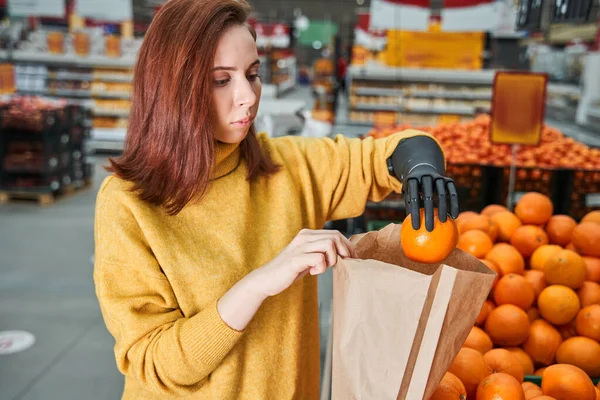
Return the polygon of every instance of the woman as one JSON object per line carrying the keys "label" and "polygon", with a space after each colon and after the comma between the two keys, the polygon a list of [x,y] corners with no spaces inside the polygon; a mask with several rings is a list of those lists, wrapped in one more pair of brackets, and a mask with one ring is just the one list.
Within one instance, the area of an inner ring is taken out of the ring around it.
{"label": "woman", "polygon": [[[319,337],[316,277],[340,258],[356,256],[351,243],[338,232],[318,230],[326,221],[361,215],[368,198],[378,201],[410,180],[409,209],[418,211],[420,189],[426,195],[425,206],[432,216],[434,185],[443,195],[454,190],[452,182],[443,177],[444,159],[435,141],[415,130],[380,140],[270,138],[256,134],[252,126],[260,98],[259,60],[252,30],[245,24],[250,8],[243,0],[170,0],[157,14],[141,47],[135,73],[131,121],[123,155],[110,163],[113,174],[104,181],[98,195],[95,226],[96,256],[94,275],[97,294],[106,324],[115,339],[115,355],[119,370],[126,376],[123,399],[317,399],[319,387]],[[441,218],[446,219],[446,202],[440,200]],[[396,172],[401,181],[389,172],[387,159]]]}

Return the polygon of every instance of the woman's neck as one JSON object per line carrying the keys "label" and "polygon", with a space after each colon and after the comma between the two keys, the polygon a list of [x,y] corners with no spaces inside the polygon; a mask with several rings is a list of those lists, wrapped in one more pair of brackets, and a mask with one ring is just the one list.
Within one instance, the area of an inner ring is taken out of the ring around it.
{"label": "woman's neck", "polygon": [[241,152],[239,143],[233,143],[233,144],[216,141],[215,144],[215,164],[213,170],[213,179],[218,179],[230,173],[236,169],[240,161]]}

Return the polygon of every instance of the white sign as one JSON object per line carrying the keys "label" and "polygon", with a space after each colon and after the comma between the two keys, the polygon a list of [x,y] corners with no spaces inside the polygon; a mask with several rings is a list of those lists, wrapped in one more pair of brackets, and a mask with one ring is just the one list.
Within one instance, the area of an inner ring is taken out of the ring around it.
{"label": "white sign", "polygon": [[600,193],[592,193],[594,194],[590,194],[586,195],[585,199],[585,203],[586,207],[596,207],[600,206]]}
{"label": "white sign", "polygon": [[501,24],[505,6],[502,1],[477,0],[469,1],[465,1],[457,0],[458,6],[449,6],[445,5],[441,12],[442,26],[442,30],[446,32],[495,32]]}
{"label": "white sign", "polygon": [[8,12],[10,16],[33,16],[48,17],[65,18],[65,4],[64,0],[8,0]]}
{"label": "white sign", "polygon": [[370,10],[371,15],[370,20],[370,28],[378,30],[385,29],[420,31],[428,30],[430,15],[429,1],[423,1],[383,0],[372,0]]}
{"label": "white sign", "polygon": [[132,0],[76,0],[76,13],[80,16],[86,18],[92,18],[96,20],[103,21],[121,22],[128,21],[133,19]]}
{"label": "white sign", "polygon": [[26,350],[32,346],[35,342],[35,336],[28,332],[22,331],[2,331],[0,334],[0,355],[4,355],[11,354],[19,352]]}

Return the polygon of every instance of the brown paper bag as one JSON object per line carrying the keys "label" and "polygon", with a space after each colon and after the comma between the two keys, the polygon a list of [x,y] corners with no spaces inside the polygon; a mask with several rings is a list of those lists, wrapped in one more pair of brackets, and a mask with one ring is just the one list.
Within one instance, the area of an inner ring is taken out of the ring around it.
{"label": "brown paper bag", "polygon": [[400,246],[400,225],[391,224],[380,231],[354,236],[351,240],[355,244],[360,258],[340,261],[334,268],[333,297],[333,339],[332,400],[416,400],[429,399],[466,339],[491,289],[496,273],[472,256],[457,249],[441,264],[420,264],[407,259]]}

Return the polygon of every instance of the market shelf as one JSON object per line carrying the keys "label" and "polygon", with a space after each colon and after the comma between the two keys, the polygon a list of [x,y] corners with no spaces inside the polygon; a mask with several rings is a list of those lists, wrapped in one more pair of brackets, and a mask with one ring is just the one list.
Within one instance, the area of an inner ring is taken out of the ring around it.
{"label": "market shelf", "polygon": [[94,116],[99,117],[117,117],[126,118],[130,116],[130,111],[128,110],[116,110],[108,109],[95,108],[93,111]]}
{"label": "market shelf", "polygon": [[355,110],[372,111],[404,111],[406,108],[400,105],[388,104],[374,104],[358,103],[355,105],[349,108]]}
{"label": "market shelf", "polygon": [[92,67],[123,68],[133,68],[136,58],[133,56],[127,56],[116,58],[111,58],[104,56],[93,55],[85,57],[72,54],[54,54],[42,52],[16,50],[8,58],[13,61],[21,62],[42,63],[53,65]]}
{"label": "market shelf", "polygon": [[123,128],[93,128],[91,132],[91,139],[98,141],[107,141],[124,142],[127,130]]}
{"label": "market shelf", "polygon": [[80,73],[65,71],[48,71],[48,79],[59,80],[82,81],[90,81],[94,78],[91,73]]}
{"label": "market shelf", "polygon": [[118,91],[92,91],[91,96],[96,98],[111,99],[123,99],[127,100],[131,99],[131,92],[125,91],[122,92]]}
{"label": "market shelf", "polygon": [[106,82],[111,83],[131,83],[133,79],[133,75],[124,75],[105,73],[92,73],[93,80]]}
{"label": "market shelf", "polygon": [[405,95],[406,91],[402,89],[377,88],[363,88],[357,87],[353,92],[354,94],[359,95],[385,96],[394,97],[401,97]]}
{"label": "market shelf", "polygon": [[366,104],[360,103],[353,106],[349,109],[364,111],[384,111],[407,112],[427,114],[450,114],[470,116],[475,114],[475,108],[473,107],[440,106],[434,107],[429,106],[425,107],[405,106],[389,104]]}
{"label": "market shelf", "polygon": [[494,70],[455,70],[433,69],[391,68],[381,65],[371,64],[363,66],[350,66],[349,73],[353,79],[370,80],[386,80],[433,83],[454,83],[484,85],[492,85],[496,71]]}
{"label": "market shelf", "polygon": [[388,97],[403,97],[426,98],[460,99],[467,100],[491,100],[492,96],[492,91],[478,93],[474,93],[446,90],[438,91],[403,89],[377,88],[361,87],[357,87],[353,92],[354,95]]}
{"label": "market shelf", "polygon": [[82,98],[90,98],[91,92],[87,90],[80,90],[58,89],[49,89],[45,88],[39,89],[27,89],[19,88],[17,92],[28,94],[32,94],[36,95],[61,97]]}
{"label": "market shelf", "polygon": [[479,93],[470,93],[455,91],[432,91],[412,90],[408,92],[408,95],[417,98],[434,98],[453,99],[476,100],[492,100],[492,91]]}

